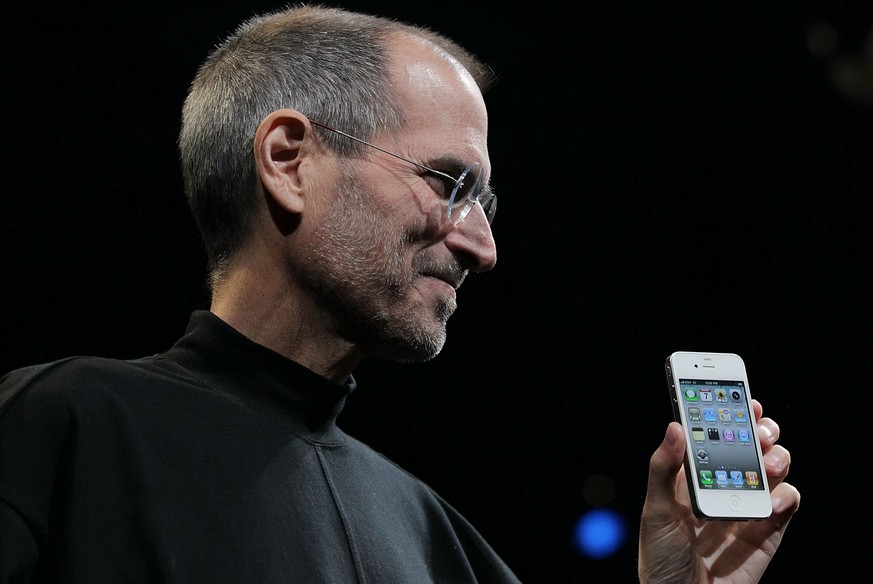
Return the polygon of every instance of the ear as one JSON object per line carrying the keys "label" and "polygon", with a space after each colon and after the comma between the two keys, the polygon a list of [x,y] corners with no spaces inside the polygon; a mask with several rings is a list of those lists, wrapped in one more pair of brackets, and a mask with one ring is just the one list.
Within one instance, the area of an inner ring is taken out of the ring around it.
{"label": "ear", "polygon": [[312,128],[306,116],[293,109],[281,109],[273,112],[262,121],[256,132],[253,146],[256,169],[267,195],[271,197],[280,207],[288,212],[298,214],[304,210],[304,199],[300,171],[308,151],[303,145],[308,132],[312,132]]}

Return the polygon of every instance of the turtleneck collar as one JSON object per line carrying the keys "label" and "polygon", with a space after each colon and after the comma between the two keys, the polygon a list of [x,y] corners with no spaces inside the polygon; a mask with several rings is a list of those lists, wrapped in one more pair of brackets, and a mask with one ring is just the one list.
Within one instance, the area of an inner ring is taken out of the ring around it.
{"label": "turtleneck collar", "polygon": [[192,313],[186,333],[163,357],[180,365],[205,384],[209,389],[232,395],[253,409],[261,411],[292,425],[293,431],[309,439],[330,442],[342,439],[342,434],[336,427],[336,419],[343,407],[347,396],[355,389],[355,380],[351,375],[344,385],[337,385],[299,364],[249,339],[208,310],[199,310]]}

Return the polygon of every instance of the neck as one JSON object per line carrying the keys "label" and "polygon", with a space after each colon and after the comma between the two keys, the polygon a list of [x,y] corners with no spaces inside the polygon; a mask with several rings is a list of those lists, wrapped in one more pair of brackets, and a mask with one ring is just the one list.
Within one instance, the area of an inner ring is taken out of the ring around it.
{"label": "neck", "polygon": [[273,267],[244,264],[233,268],[226,279],[215,289],[210,309],[213,313],[248,338],[304,366],[337,384],[344,383],[363,357],[355,346],[335,333],[330,324],[332,317],[327,314],[302,291],[291,286],[287,279],[281,279]]}

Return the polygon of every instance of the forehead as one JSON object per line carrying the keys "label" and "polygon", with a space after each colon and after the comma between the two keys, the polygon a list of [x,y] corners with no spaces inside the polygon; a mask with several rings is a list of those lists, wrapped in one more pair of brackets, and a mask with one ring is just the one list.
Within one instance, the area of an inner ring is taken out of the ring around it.
{"label": "forehead", "polygon": [[419,38],[404,36],[393,40],[390,52],[391,79],[407,126],[402,133],[401,141],[411,148],[450,149],[450,153],[471,161],[478,161],[488,168],[487,135],[487,112],[483,97],[474,79],[458,61],[428,41]]}

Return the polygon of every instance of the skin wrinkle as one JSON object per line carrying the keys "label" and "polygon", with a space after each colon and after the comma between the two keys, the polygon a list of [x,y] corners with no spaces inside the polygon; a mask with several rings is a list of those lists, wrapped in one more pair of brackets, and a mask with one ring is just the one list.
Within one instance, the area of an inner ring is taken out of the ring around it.
{"label": "skin wrinkle", "polygon": [[[457,307],[456,291],[470,270],[485,271],[492,268],[496,257],[493,237],[482,210],[474,207],[465,222],[455,225],[445,219],[445,202],[418,168],[371,149],[361,157],[350,158],[337,155],[307,198],[295,244],[294,259],[286,262],[290,277],[330,323],[326,333],[359,354],[377,355],[400,361],[428,361],[440,352],[446,340],[446,323]],[[372,138],[376,145],[426,163],[433,160],[480,161],[486,174],[490,166],[487,157],[487,117],[482,96],[471,76],[455,61],[450,62],[431,44],[404,35],[393,42],[389,67],[401,112],[407,113],[405,129]],[[433,111],[451,112],[434,117]]]}
{"label": "skin wrinkle", "polygon": [[[469,271],[486,272],[496,264],[496,246],[484,210],[476,204],[461,224],[447,220],[443,186],[424,176],[420,168],[370,148],[349,156],[326,147],[326,139],[299,110],[284,109],[275,111],[260,124],[254,143],[262,193],[269,202],[259,210],[252,236],[236,256],[223,284],[214,290],[212,311],[251,339],[341,384],[363,358],[373,355],[400,361],[425,361],[437,356],[446,341],[447,321],[457,307],[456,289]],[[446,61],[432,43],[403,34],[391,40],[387,63],[397,106],[405,122],[401,129],[381,132],[368,140],[387,151],[410,153],[409,160],[479,162],[485,179],[491,169],[487,153],[487,115],[482,94],[468,72]],[[422,75],[408,77],[411,63],[419,63],[444,79],[437,84],[427,75],[425,88],[419,85]],[[282,216],[297,216],[297,221],[283,220]],[[439,108],[429,106],[436,98]]]}
{"label": "skin wrinkle", "polygon": [[[341,170],[337,190],[337,203],[324,218],[323,225],[312,232],[312,242],[306,247],[307,266],[331,266],[331,270],[298,268],[299,277],[314,291],[313,297],[320,300],[330,312],[340,315],[334,321],[343,323],[337,332],[356,343],[375,333],[385,356],[406,360],[430,359],[440,351],[445,341],[445,324],[457,306],[454,297],[438,299],[436,306],[423,308],[425,312],[434,314],[438,324],[434,326],[423,325],[416,309],[403,310],[409,291],[423,273],[447,274],[461,281],[463,271],[455,261],[441,262],[433,257],[427,247],[412,255],[411,270],[405,266],[404,250],[411,245],[421,245],[434,235],[434,227],[439,224],[440,208],[432,205],[425,222],[417,221],[398,237],[392,239],[389,234],[403,228],[395,218],[410,215],[379,207],[376,196],[368,192],[358,170],[365,162],[352,165]],[[399,189],[391,195],[410,197],[408,189]]]}
{"label": "skin wrinkle", "polygon": [[[211,281],[209,311],[195,310],[181,339],[167,351],[132,360],[73,358],[17,370],[0,387],[11,408],[4,411],[0,482],[13,513],[0,513],[0,533],[11,524],[13,539],[0,537],[0,581],[79,573],[89,582],[123,569],[131,579],[154,581],[156,569],[179,579],[273,581],[428,580],[519,582],[481,533],[431,487],[336,422],[357,381],[352,375],[363,359],[378,355],[394,361],[425,361],[439,354],[460,299],[456,290],[470,272],[488,272],[497,264],[496,243],[482,205],[470,204],[464,222],[453,223],[444,211],[452,183],[365,145],[369,143],[456,177],[463,168],[482,168],[474,179],[489,182],[488,115],[482,94],[492,83],[487,65],[441,34],[391,20],[303,4],[245,22],[202,63],[186,95],[178,143],[185,193],[202,237]],[[667,423],[665,438],[652,453],[638,532],[638,574],[641,584],[755,584],[760,581],[800,501],[799,492],[786,482],[792,457],[778,441],[779,428],[752,399],[773,500],[773,515],[758,522],[704,522],[693,516],[683,465],[688,438],[677,421]],[[399,380],[407,392],[429,391],[420,375]],[[470,391],[498,392],[510,402],[519,396],[472,380]],[[311,447],[338,472],[326,476],[313,460]],[[518,421],[529,424],[528,395],[520,396]],[[487,426],[470,424],[473,440],[488,441]],[[76,414],[65,425],[45,414],[56,410]],[[58,526],[50,539],[29,524]],[[15,509],[29,509],[38,520],[22,522]],[[475,355],[484,343],[476,337],[464,354]],[[389,413],[414,420],[417,411]],[[337,131],[312,128],[315,119]],[[48,496],[71,487],[70,497]]]}

